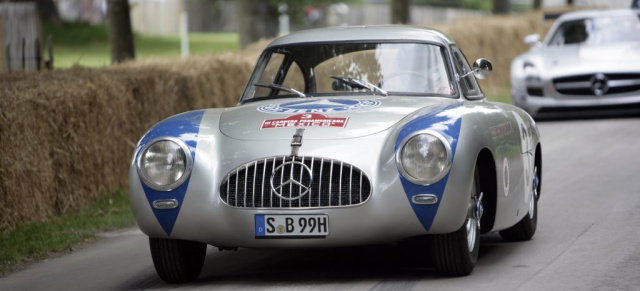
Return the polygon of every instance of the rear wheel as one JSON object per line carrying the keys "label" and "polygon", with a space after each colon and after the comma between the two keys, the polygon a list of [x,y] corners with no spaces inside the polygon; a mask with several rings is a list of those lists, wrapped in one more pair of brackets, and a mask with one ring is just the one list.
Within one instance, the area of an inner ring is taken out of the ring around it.
{"label": "rear wheel", "polygon": [[480,186],[479,172],[477,166],[474,172],[474,180],[471,192],[469,196],[469,203],[467,217],[462,227],[453,233],[437,235],[433,235],[433,256],[436,269],[439,273],[449,276],[462,276],[470,274],[473,270],[475,266],[479,252],[480,232],[480,222],[483,210],[482,201],[482,194]]}
{"label": "rear wheel", "polygon": [[537,204],[540,192],[540,174],[536,165],[534,171],[532,187],[532,198],[530,202],[528,215],[524,217],[515,225],[507,229],[500,232],[501,237],[506,241],[513,242],[530,240],[536,232],[537,226],[538,208]]}
{"label": "rear wheel", "polygon": [[149,237],[149,241],[152,258],[156,271],[162,280],[168,283],[185,283],[195,280],[201,272],[206,254],[206,244],[198,242],[181,240],[154,238]]}

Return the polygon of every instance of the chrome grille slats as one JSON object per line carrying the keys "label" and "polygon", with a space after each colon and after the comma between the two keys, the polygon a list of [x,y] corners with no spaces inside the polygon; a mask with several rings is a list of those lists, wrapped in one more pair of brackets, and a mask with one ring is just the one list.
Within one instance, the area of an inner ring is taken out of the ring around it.
{"label": "chrome grille slats", "polygon": [[343,168],[343,164],[344,163],[340,162],[340,172],[339,189],[339,198],[340,196],[339,202],[339,206],[342,206],[342,178]]}
{"label": "chrome grille slats", "polygon": [[360,184],[360,192],[359,190],[360,197],[359,195],[360,201],[363,201],[362,192],[362,186],[363,178],[363,174],[364,173],[360,172],[360,181],[359,186]]}
{"label": "chrome grille slats", "polygon": [[329,206],[332,206],[332,201],[333,203],[332,196],[332,190],[333,182],[332,184],[333,178],[333,160],[331,160],[330,168],[329,183]]}
{"label": "chrome grille slats", "polygon": [[[365,202],[371,195],[371,183],[365,174],[359,169],[345,162],[331,159],[301,156],[297,157],[279,156],[259,159],[240,166],[226,175],[220,187],[220,199],[227,205],[238,208],[285,209],[295,209],[341,207],[358,205]],[[285,184],[276,195],[272,189],[271,182],[272,174],[276,186]],[[286,183],[292,179],[298,183]]]}
{"label": "chrome grille slats", "polygon": [[[324,173],[323,169],[324,163],[324,159],[321,159],[320,173],[319,178],[321,182],[322,180],[322,174]],[[322,183],[319,184],[318,192],[321,193],[322,189]],[[318,200],[317,198],[318,203],[317,207],[320,207],[321,202],[318,195]]]}
{"label": "chrome grille slats", "polygon": [[[267,164],[267,159],[265,158],[263,162],[263,166],[262,181],[265,181],[265,176]],[[261,190],[261,197],[260,201],[264,201],[264,185],[262,185]]]}
{"label": "chrome grille slats", "polygon": [[[256,178],[257,170],[257,162],[258,161],[254,162],[253,173],[252,194],[253,193],[255,193]],[[252,205],[255,205],[255,195],[253,195],[252,200]]]}

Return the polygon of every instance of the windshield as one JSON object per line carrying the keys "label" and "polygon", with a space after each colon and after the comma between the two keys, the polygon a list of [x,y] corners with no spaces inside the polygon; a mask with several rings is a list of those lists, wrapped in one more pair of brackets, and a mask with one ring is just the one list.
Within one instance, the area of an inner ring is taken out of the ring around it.
{"label": "windshield", "polygon": [[303,98],[317,96],[358,94],[391,95],[452,96],[456,95],[449,73],[444,47],[426,43],[336,43],[338,44],[301,45],[271,48],[263,55],[243,97],[243,101],[272,97],[290,96]]}
{"label": "windshield", "polygon": [[640,41],[640,19],[631,13],[630,15],[612,17],[590,18],[567,21],[559,25],[548,44],[550,46],[558,46],[574,44],[586,44],[593,45],[606,44],[620,42],[636,42]]}

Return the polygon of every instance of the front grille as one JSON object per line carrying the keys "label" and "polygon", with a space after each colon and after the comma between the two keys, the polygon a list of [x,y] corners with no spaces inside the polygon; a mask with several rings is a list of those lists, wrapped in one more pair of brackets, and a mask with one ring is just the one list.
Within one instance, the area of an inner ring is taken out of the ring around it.
{"label": "front grille", "polygon": [[[571,95],[594,96],[596,95],[592,89],[594,74],[590,74],[586,75],[581,75],[558,78],[554,79],[553,82],[557,92],[566,95]],[[605,74],[607,81],[607,89],[603,95],[621,94],[640,90],[640,74],[634,73],[628,73],[626,74]]]}
{"label": "front grille", "polygon": [[[260,159],[239,167],[227,175],[220,187],[220,196],[223,202],[230,206],[242,208],[317,208],[351,206],[363,203],[371,196],[371,185],[367,176],[359,169],[347,163],[330,159],[311,157],[294,157],[283,156]],[[278,192],[273,192],[271,184],[273,174],[274,186]]]}

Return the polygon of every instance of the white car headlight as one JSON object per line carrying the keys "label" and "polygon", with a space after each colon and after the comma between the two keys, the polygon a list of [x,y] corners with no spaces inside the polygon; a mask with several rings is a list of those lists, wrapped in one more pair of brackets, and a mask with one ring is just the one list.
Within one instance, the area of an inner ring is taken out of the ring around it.
{"label": "white car headlight", "polygon": [[440,133],[430,130],[420,132],[416,133],[404,139],[396,156],[396,160],[399,165],[401,173],[405,178],[413,183],[421,185],[429,185],[437,182],[447,174],[451,166],[452,160],[451,146],[447,140]]}
{"label": "white car headlight", "polygon": [[191,171],[193,161],[189,148],[182,140],[171,137],[162,137],[149,142],[141,151],[138,157],[137,164],[137,171],[144,184],[155,190],[162,191],[170,191],[180,186],[188,177]]}
{"label": "white car headlight", "polygon": [[540,81],[540,74],[538,69],[532,63],[526,62],[523,66],[523,71],[525,78],[526,81]]}

